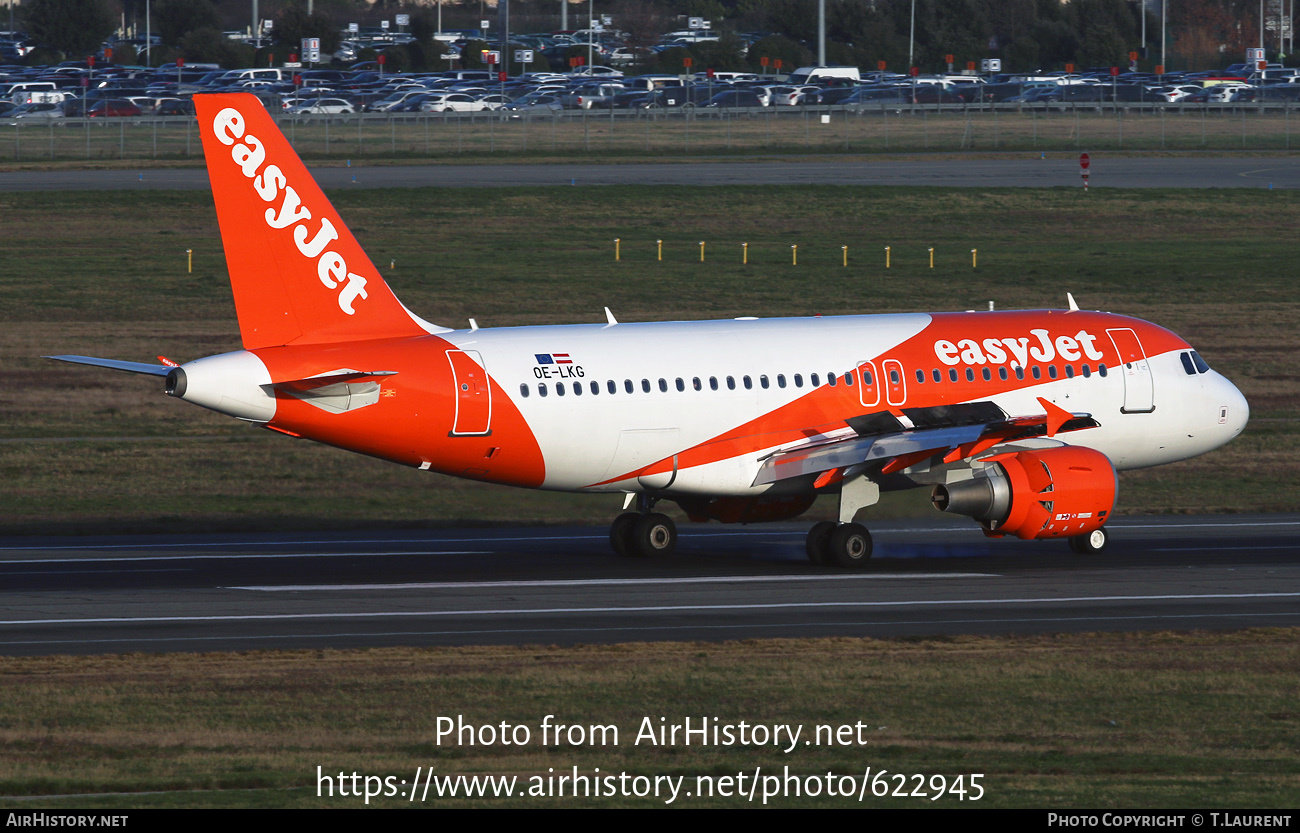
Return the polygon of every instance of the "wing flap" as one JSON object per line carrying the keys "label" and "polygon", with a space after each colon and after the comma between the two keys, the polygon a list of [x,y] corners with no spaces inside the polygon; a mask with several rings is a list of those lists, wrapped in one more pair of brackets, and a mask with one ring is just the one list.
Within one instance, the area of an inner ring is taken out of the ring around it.
{"label": "wing flap", "polygon": [[979,402],[919,409],[903,409],[900,417],[887,411],[868,414],[845,420],[856,435],[844,439],[822,440],[775,452],[761,461],[754,485],[763,485],[801,476],[816,475],[819,486],[830,485],[840,479],[835,473],[854,467],[879,465],[882,472],[891,473],[935,456],[941,456],[946,464],[975,456],[1003,443],[1096,427],[1100,424],[1087,413],[1074,414],[1040,398],[1044,414],[1010,417],[993,402]]}

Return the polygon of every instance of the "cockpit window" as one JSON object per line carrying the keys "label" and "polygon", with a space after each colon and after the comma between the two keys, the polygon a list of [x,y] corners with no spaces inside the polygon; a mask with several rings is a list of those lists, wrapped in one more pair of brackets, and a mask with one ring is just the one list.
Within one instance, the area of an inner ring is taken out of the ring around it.
{"label": "cockpit window", "polygon": [[1191,357],[1191,352],[1184,352],[1180,353],[1180,359],[1187,375],[1196,375],[1197,371]]}
{"label": "cockpit window", "polygon": [[1206,373],[1210,369],[1207,363],[1194,351],[1190,353],[1195,366],[1199,373]]}

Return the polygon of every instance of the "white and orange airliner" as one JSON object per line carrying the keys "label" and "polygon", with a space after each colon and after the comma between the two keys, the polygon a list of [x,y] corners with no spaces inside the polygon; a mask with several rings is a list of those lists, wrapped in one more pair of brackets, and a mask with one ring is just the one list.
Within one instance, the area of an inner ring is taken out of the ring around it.
{"label": "white and orange airliner", "polygon": [[620,324],[607,308],[605,324],[452,329],[421,320],[397,299],[259,101],[248,94],[211,94],[194,97],[244,348],[175,366],[70,356],[51,358],[164,377],[167,394],[261,426],[427,471],[520,487],[625,495],[624,512],[611,524],[611,544],[622,555],[669,553],[676,544],[676,525],[655,504],[673,500],[691,519],[746,523],[797,518],[821,493],[839,494],[839,522],[820,521],[808,533],[807,553],[817,564],[860,567],[872,553],[871,534],[854,519],[886,490],[930,485],[937,508],[973,517],[988,535],[1067,539],[1077,552],[1101,550],[1117,493],[1117,471],[1174,462],[1215,449],[1235,437],[1247,423],[1248,406],[1242,394],[1176,334],[1137,318],[1080,310],[1070,297],[1069,309]]}

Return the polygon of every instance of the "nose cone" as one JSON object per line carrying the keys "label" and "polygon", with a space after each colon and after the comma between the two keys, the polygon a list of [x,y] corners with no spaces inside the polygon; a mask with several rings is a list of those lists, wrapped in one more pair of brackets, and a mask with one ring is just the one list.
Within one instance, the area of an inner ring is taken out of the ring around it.
{"label": "nose cone", "polygon": [[1233,383],[1219,375],[1215,389],[1220,402],[1219,411],[1219,423],[1225,433],[1223,439],[1224,444],[1239,435],[1245,427],[1249,418],[1249,405],[1244,396]]}

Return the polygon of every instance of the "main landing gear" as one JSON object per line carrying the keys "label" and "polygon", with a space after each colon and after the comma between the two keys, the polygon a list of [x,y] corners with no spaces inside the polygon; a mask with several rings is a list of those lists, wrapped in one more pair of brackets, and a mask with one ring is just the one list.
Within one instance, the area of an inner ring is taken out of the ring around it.
{"label": "main landing gear", "polygon": [[854,522],[840,523],[821,521],[814,525],[807,535],[806,548],[809,559],[819,566],[837,566],[850,569],[862,569],[872,556],[873,544],[869,531],[862,525]]}
{"label": "main landing gear", "polygon": [[875,504],[879,499],[879,486],[866,477],[860,475],[844,481],[841,486],[839,512],[839,523],[825,520],[814,525],[807,535],[806,549],[809,559],[819,566],[838,567],[849,569],[864,569],[873,554],[873,541],[866,527],[852,520],[858,511]]}
{"label": "main landing gear", "polygon": [[610,530],[610,544],[619,555],[637,557],[668,556],[674,552],[677,541],[677,531],[674,521],[665,514],[650,511],[656,501],[643,495],[637,495],[638,512],[624,512],[614,520]]}

